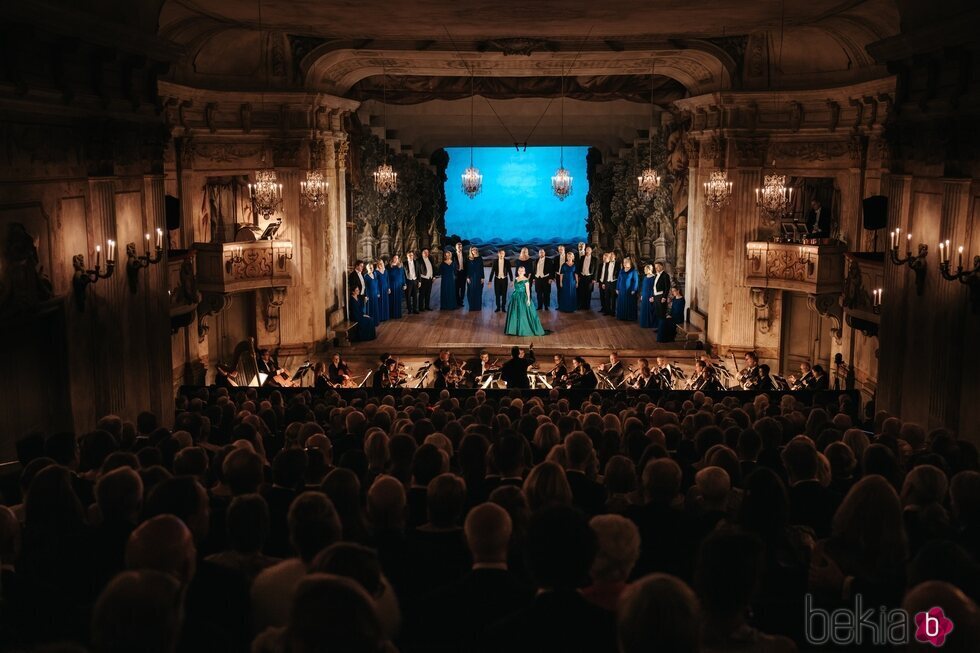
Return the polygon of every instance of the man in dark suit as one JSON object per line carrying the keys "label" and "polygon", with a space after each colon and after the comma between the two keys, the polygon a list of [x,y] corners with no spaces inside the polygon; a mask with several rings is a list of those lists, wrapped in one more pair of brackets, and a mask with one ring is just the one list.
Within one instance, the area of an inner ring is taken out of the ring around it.
{"label": "man in dark suit", "polygon": [[565,445],[567,460],[566,477],[572,492],[573,504],[590,517],[604,512],[607,495],[605,488],[587,475],[589,468],[597,462],[592,441],[584,431],[574,431],[565,438]]}
{"label": "man in dark suit", "polygon": [[615,315],[615,298],[618,269],[614,252],[609,252],[603,255],[603,264],[601,269],[599,278],[602,313],[605,315]]}
{"label": "man in dark suit", "polygon": [[493,279],[493,284],[495,296],[496,306],[495,312],[502,312],[506,310],[507,293],[509,288],[509,283],[513,278],[513,273],[510,262],[505,257],[505,251],[501,248],[498,252],[497,258],[491,265],[489,269],[489,279]]}
{"label": "man in dark suit", "polygon": [[419,311],[431,311],[431,296],[434,274],[434,265],[430,257],[430,253],[428,248],[422,250],[421,255],[422,255],[419,266]]}
{"label": "man in dark suit", "polygon": [[625,370],[617,352],[611,352],[609,355],[609,363],[603,366],[603,372],[614,387],[619,387],[624,380]]}
{"label": "man in dark suit", "polygon": [[654,310],[656,318],[656,327],[660,325],[661,321],[665,319],[669,311],[671,279],[669,274],[665,271],[663,262],[657,261],[654,265],[655,271],[653,292],[654,304]]}
{"label": "man in dark suit", "polygon": [[538,252],[538,257],[534,262],[532,266],[538,310],[550,310],[551,291],[555,268],[552,260],[547,257],[545,249],[541,248]]}
{"label": "man in dark suit", "polygon": [[504,363],[501,368],[501,378],[506,384],[508,388],[530,388],[530,383],[527,374],[528,369],[535,364],[535,355],[533,349],[533,344],[531,344],[526,354],[523,349],[516,346],[512,347],[511,354],[511,359]]}
{"label": "man in dark suit", "polygon": [[458,307],[463,307],[466,293],[467,280],[466,263],[466,255],[463,241],[456,243],[454,249],[453,260],[456,271],[456,287],[457,303]]}
{"label": "man in dark suit", "polygon": [[830,236],[830,230],[831,218],[829,210],[823,206],[819,199],[814,198],[810,204],[810,210],[806,213],[805,223],[807,231],[809,237],[816,238],[826,238]]}
{"label": "man in dark suit", "polygon": [[593,249],[589,246],[584,247],[584,254],[576,263],[576,268],[579,275],[579,282],[577,288],[578,308],[584,310],[590,310],[591,301],[593,289],[593,281],[596,273],[597,263],[593,254]]}
{"label": "man in dark suit", "polygon": [[589,603],[577,589],[587,578],[597,550],[596,534],[589,527],[585,517],[578,509],[568,506],[549,506],[532,515],[525,539],[525,557],[532,577],[538,590],[531,604],[492,625],[486,632],[486,650],[513,653],[531,652],[586,651],[593,653],[616,652],[614,614]]}
{"label": "man in dark suit", "polygon": [[362,260],[357,260],[352,271],[348,275],[348,293],[352,292],[355,287],[359,289],[361,295],[363,295],[365,287],[364,277],[363,279],[364,264]]}
{"label": "man in dark suit", "polygon": [[652,572],[664,572],[683,578],[689,578],[693,567],[693,556],[696,546],[693,535],[693,525],[688,515],[676,505],[682,482],[682,471],[678,463],[669,458],[660,458],[649,461],[643,470],[641,478],[641,489],[645,503],[640,506],[631,506],[625,516],[635,523],[640,533],[642,543],[641,554],[634,571],[634,576],[639,577]]}
{"label": "man in dark suit", "polygon": [[830,536],[831,523],[838,504],[838,499],[831,490],[821,485],[817,479],[818,467],[818,455],[814,443],[806,436],[796,436],[782,449],[781,458],[787,472],[789,489],[790,509],[790,524],[807,526],[811,528],[820,539]]}
{"label": "man in dark suit", "polygon": [[509,541],[512,533],[512,522],[507,512],[496,504],[484,503],[470,510],[464,525],[464,537],[472,557],[473,567],[465,576],[422,597],[419,608],[419,632],[415,638],[409,633],[409,638],[415,640],[425,649],[461,653],[478,650],[482,647],[487,627],[515,611],[528,608],[533,600],[534,590],[508,569],[507,562]]}
{"label": "man in dark suit", "polygon": [[419,267],[415,259],[415,253],[411,251],[406,253],[404,266],[405,270],[405,294],[407,310],[409,314],[419,314],[419,309],[418,301],[419,299]]}

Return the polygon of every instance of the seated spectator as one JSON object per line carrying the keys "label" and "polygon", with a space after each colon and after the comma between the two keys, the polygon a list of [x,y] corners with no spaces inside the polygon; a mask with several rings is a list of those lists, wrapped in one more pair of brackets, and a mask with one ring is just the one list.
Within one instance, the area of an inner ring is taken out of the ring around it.
{"label": "seated spectator", "polygon": [[681,468],[673,459],[663,458],[648,462],[642,473],[642,484],[644,504],[630,508],[625,515],[637,525],[643,545],[634,573],[635,577],[654,571],[662,571],[683,577],[690,577],[694,544],[693,526],[690,519],[678,505],[682,476]]}
{"label": "seated spectator", "polygon": [[948,486],[948,480],[942,470],[932,465],[923,464],[913,468],[906,476],[901,493],[906,534],[908,538],[910,555],[914,557],[925,543],[939,539],[947,539],[952,535],[949,515],[944,507]]}
{"label": "seated spectator", "polygon": [[352,579],[356,581],[371,598],[384,630],[386,637],[393,638],[398,634],[401,622],[399,602],[393,588],[382,572],[381,565],[375,550],[359,544],[344,542],[337,542],[320,552],[311,564],[310,573],[325,573]]}
{"label": "seated spectator", "polygon": [[597,552],[590,571],[592,583],[582,591],[583,596],[592,603],[612,613],[616,611],[621,595],[626,588],[627,584],[640,553],[640,535],[634,523],[620,515],[601,515],[592,518],[589,524],[596,536],[597,544]]}
{"label": "seated spectator", "polygon": [[698,653],[700,649],[701,616],[697,598],[685,582],[666,574],[650,574],[631,584],[622,595],[616,619],[618,645],[620,653],[649,653],[653,651],[669,651],[673,653]]}
{"label": "seated spectator", "polygon": [[427,506],[428,518],[426,522],[408,534],[408,553],[414,576],[412,594],[417,595],[430,587],[439,587],[454,580],[464,573],[471,563],[464,539],[461,521],[466,499],[465,486],[460,477],[447,473],[438,476],[430,482],[427,491]]}
{"label": "seated spectator", "polygon": [[145,569],[120,573],[110,582],[96,601],[93,611],[91,632],[92,642],[96,650],[102,653],[129,653],[135,651],[143,653],[172,653],[176,651],[183,618],[183,596],[179,580],[164,572]]}
{"label": "seated spectator", "polygon": [[418,631],[411,636],[423,647],[437,650],[466,652],[478,650],[487,635],[487,627],[514,611],[528,607],[533,597],[533,589],[508,570],[507,559],[512,529],[511,519],[504,509],[492,503],[485,503],[472,509],[466,519],[464,528],[466,544],[474,561],[471,570],[458,579],[422,597],[418,609]]}
{"label": "seated spectator", "polygon": [[552,505],[572,505],[573,498],[571,489],[564,469],[558,464],[551,462],[545,462],[537,465],[532,469],[523,483],[523,491],[530,509],[533,513]]}
{"label": "seated spectator", "polygon": [[773,653],[796,651],[796,645],[786,637],[768,635],[752,627],[746,620],[759,588],[764,567],[762,542],[756,536],[727,530],[718,530],[707,536],[700,549],[695,575],[695,585],[702,609],[702,651],[765,651]]}
{"label": "seated spectator", "polygon": [[934,651],[941,647],[942,652],[972,653],[980,649],[980,612],[976,603],[954,586],[947,583],[936,581],[928,581],[911,588],[905,596],[901,606],[912,616],[930,610],[937,606],[941,606],[944,616],[953,623],[953,630],[940,642],[919,642],[914,636],[914,626],[906,650],[912,652]]}
{"label": "seated spectator", "polygon": [[206,558],[208,562],[240,572],[251,582],[263,570],[279,562],[279,558],[265,555],[262,551],[270,529],[270,521],[268,507],[264,498],[258,494],[248,494],[235,497],[228,508],[225,522],[227,530],[228,549],[211,555]]}
{"label": "seated spectator", "polygon": [[955,538],[968,552],[972,552],[975,561],[980,563],[980,474],[976,471],[962,471],[953,476],[950,486],[950,503],[954,522]]}
{"label": "seated spectator", "polygon": [[599,483],[594,478],[598,464],[592,441],[584,431],[574,431],[567,436],[564,443],[567,457],[566,476],[572,495],[572,503],[588,515],[600,514],[604,508],[607,496],[605,488]]}
{"label": "seated spectator", "polygon": [[499,651],[556,653],[575,650],[592,652],[615,651],[613,616],[585,600],[576,589],[585,583],[596,553],[596,538],[582,514],[572,507],[555,505],[542,509],[533,516],[529,525],[525,549],[528,568],[538,589],[531,605],[514,613],[491,626],[488,632],[489,649]]}
{"label": "seated spectator", "polygon": [[812,440],[804,436],[797,436],[784,447],[781,457],[787,473],[789,483],[790,517],[791,523],[806,526],[812,529],[818,538],[829,536],[831,522],[838,503],[830,490],[820,484],[817,478],[818,472],[818,454]]}
{"label": "seated spectator", "polygon": [[297,585],[318,553],[341,538],[342,528],[333,505],[325,495],[317,492],[304,492],[295,499],[289,509],[288,520],[289,541],[296,555],[263,570],[254,580],[251,590],[253,625],[257,633],[270,626],[281,626],[286,624],[292,595]]}

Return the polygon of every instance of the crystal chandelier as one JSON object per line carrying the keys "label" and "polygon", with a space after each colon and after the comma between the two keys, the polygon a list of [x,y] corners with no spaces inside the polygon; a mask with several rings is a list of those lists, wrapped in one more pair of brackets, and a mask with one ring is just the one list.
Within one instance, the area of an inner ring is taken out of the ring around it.
{"label": "crystal chandelier", "polygon": [[552,177],[551,181],[553,192],[558,198],[561,201],[571,195],[573,190],[573,179],[568,170],[564,168],[563,164],[564,120],[564,74],[561,79],[561,103],[560,158],[560,166]]}
{"label": "crystal chandelier", "polygon": [[730,202],[733,184],[728,180],[726,171],[722,170],[712,171],[709,181],[703,183],[704,195],[704,202],[707,207],[715,210],[719,210]]}
{"label": "crystal chandelier", "polygon": [[772,174],[774,175],[765,175],[763,188],[755,188],[757,206],[765,217],[771,221],[778,220],[789,212],[792,202],[792,188],[786,187],[786,175]]}
{"label": "crystal chandelier", "polygon": [[323,174],[319,169],[319,156],[318,156],[320,145],[315,139],[315,132],[314,137],[311,141],[311,164],[310,169],[306,173],[306,180],[300,182],[301,196],[304,202],[312,208],[317,208],[326,204],[328,184]]}
{"label": "crystal chandelier", "polygon": [[648,165],[637,178],[638,180],[638,195],[642,202],[650,202],[655,196],[661,184],[661,177],[654,168],[652,161],[653,139],[653,116],[652,112],[654,104],[654,75],[655,63],[651,67],[651,95],[650,99],[651,107],[651,115],[650,128],[648,132]]}
{"label": "crystal chandelier", "polygon": [[269,169],[255,171],[255,184],[248,184],[249,194],[255,214],[259,215],[266,219],[271,219],[272,215],[281,209],[283,199],[281,183],[277,183],[276,171]]}
{"label": "crystal chandelier", "polygon": [[478,168],[473,165],[474,120],[474,103],[475,99],[474,88],[474,79],[471,72],[471,130],[470,165],[461,176],[461,185],[463,193],[470,199],[474,199],[482,190],[482,182],[483,178]]}
{"label": "crystal chandelier", "polygon": [[[388,148],[386,140],[383,142],[384,152],[384,161],[376,170],[373,174],[375,191],[382,197],[387,197],[392,193],[397,191],[397,178],[398,174],[388,163],[387,157],[388,153]],[[383,124],[383,132],[387,139],[387,111],[386,88],[386,71],[383,65],[383,105],[384,109]]]}
{"label": "crystal chandelier", "polygon": [[573,193],[573,179],[568,170],[563,167],[563,160],[560,168],[556,171],[551,180],[553,191],[560,201],[562,201]]}

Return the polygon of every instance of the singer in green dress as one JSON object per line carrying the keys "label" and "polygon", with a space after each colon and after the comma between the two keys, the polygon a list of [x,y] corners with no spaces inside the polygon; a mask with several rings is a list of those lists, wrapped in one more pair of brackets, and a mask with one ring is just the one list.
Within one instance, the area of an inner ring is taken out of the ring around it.
{"label": "singer in green dress", "polygon": [[505,326],[505,334],[516,336],[544,336],[545,332],[538,315],[531,302],[530,282],[527,276],[527,270],[522,266],[518,266],[514,288],[508,308]]}

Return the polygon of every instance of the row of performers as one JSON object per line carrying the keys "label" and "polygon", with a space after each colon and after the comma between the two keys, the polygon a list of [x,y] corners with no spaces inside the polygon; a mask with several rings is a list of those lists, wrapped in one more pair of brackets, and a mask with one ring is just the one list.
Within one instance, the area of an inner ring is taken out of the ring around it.
{"label": "row of performers", "polygon": [[732,357],[736,373],[734,378],[721,362],[713,362],[707,355],[702,355],[695,363],[695,369],[685,389],[712,391],[725,390],[726,386],[721,378],[726,377],[734,382],[734,388],[748,391],[805,390],[829,390],[829,376],[821,365],[812,365],[808,362],[800,363],[800,375],[792,374],[785,378],[771,374],[770,365],[759,363],[757,352],[751,351],[744,354],[744,367],[740,370],[733,353]]}
{"label": "row of performers", "polygon": [[657,341],[672,342],[676,337],[676,326],[684,320],[685,301],[681,289],[671,286],[671,279],[662,262],[644,266],[642,278],[629,256],[619,262],[614,252],[603,253],[601,263],[593,254],[592,248],[580,242],[578,255],[559,245],[557,257],[548,257],[545,249],[539,249],[537,259],[530,258],[528,248],[523,248],[513,264],[500,249],[496,260],[486,267],[477,247],[470,247],[466,258],[462,242],[443,252],[443,262],[436,268],[427,248],[417,261],[414,252],[407,252],[404,263],[398,255],[393,256],[389,267],[383,259],[371,263],[358,260],[348,278],[353,320],[358,321],[358,340],[369,340],[375,337],[374,329],[382,322],[403,316],[403,299],[406,313],[413,314],[431,310],[432,285],[435,275],[441,278],[440,310],[455,310],[466,306],[470,312],[482,310],[484,287],[493,285],[495,297],[495,312],[506,312],[508,295],[519,268],[523,268],[535,291],[537,310],[551,310],[552,283],[557,289],[557,309],[563,312],[590,310],[595,286],[599,286],[602,313],[626,321],[638,321],[641,327],[658,329]]}

